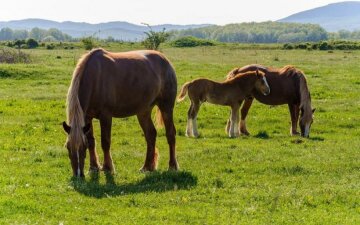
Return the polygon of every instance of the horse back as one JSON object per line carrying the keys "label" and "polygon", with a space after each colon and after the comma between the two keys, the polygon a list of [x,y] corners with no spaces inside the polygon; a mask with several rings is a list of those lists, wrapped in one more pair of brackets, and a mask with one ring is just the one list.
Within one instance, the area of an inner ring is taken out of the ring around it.
{"label": "horse back", "polygon": [[[105,51],[98,51],[89,60],[86,67],[79,93],[84,106],[90,112],[96,116],[105,112],[115,117],[124,117],[137,114],[142,111],[149,110],[152,106],[156,104],[161,95],[171,94],[169,90],[173,91],[175,100],[176,94],[176,77],[169,62],[161,54],[154,51],[138,51],[119,53],[113,53]],[[168,73],[170,69],[174,73]]]}
{"label": "horse back", "polygon": [[[265,73],[266,79],[270,88],[270,95],[265,96],[254,89],[253,96],[259,101],[264,104],[272,105],[291,104],[298,104],[300,101],[300,94],[299,85],[300,81],[299,76],[300,76],[296,69],[292,67],[283,67],[287,70],[266,67],[261,65],[256,64],[252,64],[238,69],[236,72],[240,73],[259,70]],[[231,75],[231,73],[228,74]]]}

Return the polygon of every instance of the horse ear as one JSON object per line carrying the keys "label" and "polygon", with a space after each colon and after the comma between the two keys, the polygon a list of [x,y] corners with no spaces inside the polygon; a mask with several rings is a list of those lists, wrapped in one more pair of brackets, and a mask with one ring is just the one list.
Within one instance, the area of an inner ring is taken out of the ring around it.
{"label": "horse ear", "polygon": [[62,124],[64,130],[68,135],[70,133],[71,127],[67,125],[68,124],[64,121]]}
{"label": "horse ear", "polygon": [[261,76],[261,74],[260,76],[259,71],[260,70],[256,69],[256,75],[259,79]]}
{"label": "horse ear", "polygon": [[86,134],[90,131],[91,127],[91,124],[90,123],[86,124],[83,128],[84,135],[85,134]]}

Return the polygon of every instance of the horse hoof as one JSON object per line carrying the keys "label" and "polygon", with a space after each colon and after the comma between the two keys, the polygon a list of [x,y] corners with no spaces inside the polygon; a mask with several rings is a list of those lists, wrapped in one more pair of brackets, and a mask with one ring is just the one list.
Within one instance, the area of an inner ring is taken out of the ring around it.
{"label": "horse hoof", "polygon": [[156,170],[155,168],[151,168],[143,166],[143,167],[138,170],[142,173],[151,172],[152,172]]}
{"label": "horse hoof", "polygon": [[102,169],[102,167],[100,166],[90,166],[89,171],[91,173],[97,173],[101,171]]}
{"label": "horse hoof", "polygon": [[298,132],[291,132],[291,136],[297,136],[301,134]]}
{"label": "horse hoof", "polygon": [[235,138],[239,137],[239,134],[229,134],[229,138]]}
{"label": "horse hoof", "polygon": [[103,165],[102,170],[103,171],[106,173],[115,174],[115,170],[113,166]]}
{"label": "horse hoof", "polygon": [[172,171],[178,171],[179,170],[179,166],[177,162],[173,163],[170,163],[169,165],[169,169],[167,170]]}

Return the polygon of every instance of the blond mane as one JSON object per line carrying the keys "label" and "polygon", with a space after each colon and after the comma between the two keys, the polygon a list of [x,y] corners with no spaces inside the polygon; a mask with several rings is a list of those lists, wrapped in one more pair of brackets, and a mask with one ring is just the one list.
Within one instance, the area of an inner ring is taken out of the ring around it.
{"label": "blond mane", "polygon": [[78,149],[85,141],[82,128],[85,126],[84,113],[81,107],[78,95],[81,79],[86,66],[86,64],[89,59],[95,52],[99,51],[103,51],[103,49],[94,49],[88,53],[84,54],[79,60],[75,69],[73,73],[72,78],[71,84],[68,90],[66,106],[67,120],[68,123],[71,128],[68,137],[69,144],[73,146],[69,149]]}
{"label": "blond mane", "polygon": [[301,96],[300,103],[300,109],[303,109],[305,118],[306,117],[310,117],[307,119],[310,119],[312,115],[311,98],[309,90],[307,85],[307,81],[305,75],[300,71],[299,70],[300,86],[300,98]]}

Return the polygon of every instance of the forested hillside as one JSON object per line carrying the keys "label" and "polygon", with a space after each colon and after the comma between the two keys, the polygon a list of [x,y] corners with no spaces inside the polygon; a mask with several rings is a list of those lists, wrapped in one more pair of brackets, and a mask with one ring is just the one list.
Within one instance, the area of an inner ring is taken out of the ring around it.
{"label": "forested hillside", "polygon": [[73,38],[69,35],[64,33],[57,29],[53,28],[47,29],[49,30],[41,29],[37,27],[33,28],[29,31],[25,29],[21,29],[15,30],[8,28],[2,28],[0,31],[0,41],[3,40],[17,40],[31,38],[40,41],[68,41],[72,39]]}
{"label": "forested hillside", "polygon": [[181,31],[174,31],[173,34],[174,39],[185,36],[194,36],[200,38],[209,39],[224,42],[260,43],[279,43],[294,42],[317,41],[326,40],[328,37],[328,33],[323,28],[318,25],[308,24],[288,23],[274,22],[270,22],[254,23],[256,22],[247,23],[231,24],[223,26],[212,26],[200,28],[183,30]]}

